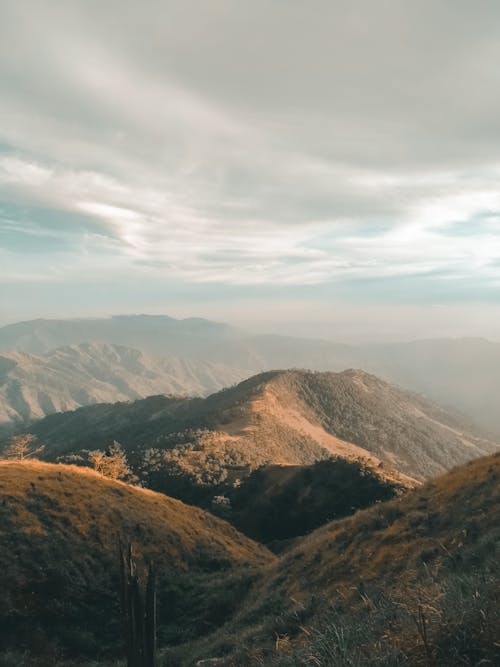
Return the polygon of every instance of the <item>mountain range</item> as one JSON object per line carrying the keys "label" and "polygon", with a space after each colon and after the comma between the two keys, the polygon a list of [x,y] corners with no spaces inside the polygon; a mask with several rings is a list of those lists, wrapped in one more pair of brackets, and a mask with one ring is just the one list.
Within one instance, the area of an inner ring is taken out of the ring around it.
{"label": "mountain range", "polygon": [[[133,554],[138,586],[144,585],[153,562],[156,577],[159,664],[288,667],[292,665],[457,665],[496,664],[500,658],[496,633],[498,622],[500,467],[499,440],[454,410],[364,370],[319,371],[299,369],[252,372],[251,367],[298,354],[298,367],[308,357],[315,364],[347,364],[355,347],[275,337],[246,337],[235,329],[198,320],[179,321],[164,322],[167,353],[183,353],[184,358],[131,348],[126,321],[120,343],[99,339],[96,320],[93,341],[71,340],[78,327],[29,326],[9,340],[0,329],[0,341],[18,348],[0,353],[0,385],[4,419],[18,420],[17,433],[29,431],[45,448],[36,452],[45,460],[0,460],[0,616],[1,664],[35,666],[81,664],[115,665],[124,653],[120,595],[124,544]],[[465,377],[479,397],[494,374],[495,343],[464,341],[365,347],[363,364],[404,376],[406,387],[434,372],[433,386],[444,392],[452,379],[459,389],[453,401],[456,408]],[[99,450],[125,454],[129,484],[110,479],[88,468]],[[135,344],[147,348],[143,318],[138,318]],[[452,360],[462,354],[470,375],[461,377]],[[250,362],[239,366],[221,361],[226,358]],[[438,383],[443,366],[450,372]],[[473,386],[475,372],[483,384]],[[197,348],[205,358],[190,356]]]}
{"label": "mountain range", "polygon": [[78,407],[95,403],[132,400],[160,393],[195,396],[208,394],[235,383],[248,376],[249,372],[214,363],[187,359],[154,357],[134,349],[106,343],[82,343],[57,348],[53,351],[38,355],[25,352],[5,352],[0,354],[0,424],[12,422],[27,422],[57,412],[72,410]]}
{"label": "mountain range", "polygon": [[[500,414],[497,409],[498,379],[500,375],[500,344],[482,339],[437,339],[400,343],[353,345],[327,341],[274,335],[253,334],[235,327],[199,318],[177,319],[161,315],[125,315],[102,319],[62,320],[34,320],[0,327],[0,353],[24,352],[33,355],[46,355],[60,347],[94,343],[135,348],[148,357],[176,357],[186,361],[216,364],[210,371],[212,378],[210,388],[198,381],[184,385],[181,372],[175,379],[191,393],[190,387],[198,388],[197,393],[204,393],[262,371],[278,368],[300,368],[324,371],[340,371],[350,368],[361,368],[413,391],[419,392],[446,408],[460,412],[464,417],[493,432],[500,433]],[[56,410],[71,404],[54,389],[33,412],[34,416],[51,412],[51,402]],[[109,397],[96,400],[119,400],[132,397],[136,387],[128,393],[110,383]],[[30,411],[3,405],[3,418],[14,419]],[[171,377],[165,384],[158,382],[158,393],[169,393],[176,384]],[[23,392],[22,386],[17,385],[14,394]],[[13,365],[11,360],[3,363]]]}

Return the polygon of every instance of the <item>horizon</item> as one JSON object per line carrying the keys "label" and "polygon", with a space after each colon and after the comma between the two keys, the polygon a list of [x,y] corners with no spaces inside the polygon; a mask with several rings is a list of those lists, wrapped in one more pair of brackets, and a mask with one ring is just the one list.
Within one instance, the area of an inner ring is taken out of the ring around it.
{"label": "horizon", "polygon": [[227,322],[194,315],[189,315],[185,317],[177,317],[168,313],[160,313],[131,312],[127,313],[112,313],[105,315],[101,315],[74,317],[41,317],[25,320],[17,320],[12,322],[0,323],[0,329],[7,327],[34,322],[87,322],[117,319],[150,318],[163,318],[181,322],[196,320],[216,325],[227,326],[250,336],[260,336],[273,335],[300,339],[333,343],[334,344],[359,346],[366,345],[392,345],[418,343],[429,341],[481,341],[489,343],[500,343],[500,339],[478,335],[456,335],[421,337],[410,337],[403,339],[388,338],[383,340],[361,338],[353,341],[348,341],[341,339],[310,335],[294,335],[280,330],[272,331],[259,328],[255,329],[249,329],[240,323]]}

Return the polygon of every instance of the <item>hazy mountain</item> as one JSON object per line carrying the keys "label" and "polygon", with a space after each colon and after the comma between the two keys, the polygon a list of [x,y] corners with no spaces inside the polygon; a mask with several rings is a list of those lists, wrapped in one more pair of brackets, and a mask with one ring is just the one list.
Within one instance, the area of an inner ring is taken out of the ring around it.
{"label": "hazy mountain", "polygon": [[23,352],[0,353],[0,424],[15,421],[36,419],[55,412],[71,410],[81,406],[95,403],[131,400],[158,393],[189,395],[205,395],[236,383],[250,373],[213,363],[175,358],[156,358],[127,347],[98,343],[65,346],[39,357]]}
{"label": "hazy mountain", "polygon": [[481,339],[447,339],[373,345],[346,345],[326,341],[271,335],[251,335],[240,329],[198,318],[179,320],[165,316],[136,315],[90,320],[37,320],[0,327],[0,351],[22,351],[42,355],[56,347],[94,341],[133,347],[154,355],[171,355],[214,363],[255,372],[277,368],[301,368],[324,371],[340,371],[349,368],[361,368],[415,391],[424,393],[432,400],[459,411],[483,427],[500,433],[500,413],[497,409],[497,396],[500,390],[500,344]]}
{"label": "hazy mountain", "polygon": [[445,407],[449,406],[469,416],[478,424],[500,434],[500,413],[498,409],[498,397],[500,393],[500,344],[477,338],[464,338],[462,339],[441,339],[417,341],[411,343],[368,346],[364,348],[365,357],[361,361],[362,367],[411,389],[425,394]]}
{"label": "hazy mountain", "polygon": [[11,665],[55,665],[63,652],[95,657],[122,653],[118,546],[132,544],[140,576],[149,562],[154,562],[158,572],[158,620],[165,628],[163,638],[175,642],[204,634],[225,622],[245,595],[253,569],[271,562],[274,558],[267,550],[239,533],[227,523],[203,511],[162,495],[105,478],[88,469],[34,462],[0,462],[0,589],[0,642],[3,649],[32,649],[35,658],[11,659]]}
{"label": "hazy mountain", "polygon": [[165,355],[172,354],[176,356],[209,359],[211,348],[213,344],[218,349],[226,339],[230,340],[241,335],[238,331],[229,326],[198,318],[179,320],[163,315],[127,315],[101,319],[53,320],[42,319],[17,323],[0,328],[0,351],[21,351],[37,354],[43,354],[57,347],[92,342],[129,346],[154,355]]}
{"label": "hazy mountain", "polygon": [[202,399],[186,399],[162,396],[152,397],[132,403],[105,404],[85,407],[72,412],[52,415],[32,425],[30,429],[47,447],[45,456],[52,460],[62,455],[77,454],[86,449],[102,448],[116,439],[126,448],[132,466],[148,486],[194,502],[193,488],[206,489],[210,498],[214,493],[213,489],[231,487],[236,478],[242,478],[262,464],[299,465],[309,464],[332,456],[362,462],[389,480],[411,486],[413,478],[422,479],[447,469],[456,464],[498,449],[499,445],[470,430],[454,417],[424,399],[361,371],[347,371],[340,373],[318,373],[302,371],[274,371],[255,376],[234,387]]}

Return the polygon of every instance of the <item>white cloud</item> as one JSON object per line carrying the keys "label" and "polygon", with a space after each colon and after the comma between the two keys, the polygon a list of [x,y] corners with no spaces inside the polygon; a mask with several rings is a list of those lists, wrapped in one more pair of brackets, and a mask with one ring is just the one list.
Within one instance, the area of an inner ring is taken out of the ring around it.
{"label": "white cloud", "polygon": [[[435,276],[433,285],[455,282],[458,299],[465,279],[488,292],[500,280],[500,172],[496,143],[500,128],[497,57],[500,13],[493,2],[481,13],[461,2],[383,3],[313,2],[314,7],[276,2],[235,3],[162,2],[101,3],[6,0],[0,10],[0,58],[2,122],[0,129],[0,231],[9,243],[0,280],[15,282],[20,274],[39,275],[49,263],[48,280],[121,280],[124,274],[145,281],[202,285],[282,287],[319,286],[350,280],[396,281],[403,276]],[[55,240],[32,248],[28,258],[25,241],[31,235]],[[429,283],[422,283],[422,293],[433,299]],[[27,211],[18,220],[12,209]],[[55,251],[57,237],[66,245]]]}

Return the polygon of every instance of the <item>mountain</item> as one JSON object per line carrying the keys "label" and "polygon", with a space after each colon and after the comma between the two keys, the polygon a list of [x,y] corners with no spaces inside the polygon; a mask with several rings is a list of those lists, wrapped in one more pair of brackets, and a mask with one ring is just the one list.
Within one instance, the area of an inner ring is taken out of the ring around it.
{"label": "mountain", "polygon": [[81,406],[95,403],[131,400],[158,393],[189,395],[205,395],[237,382],[248,376],[248,372],[226,367],[220,364],[175,358],[156,358],[131,348],[103,343],[84,343],[58,348],[39,357],[23,352],[12,352],[0,354],[0,424],[37,419],[51,413],[71,410]]}
{"label": "mountain", "polygon": [[[162,626],[162,639],[173,643],[205,634],[224,623],[244,596],[255,571],[274,559],[268,551],[240,534],[228,524],[199,509],[150,491],[107,479],[88,469],[37,462],[0,462],[0,633],[2,650],[21,651],[2,664],[53,665],[71,654],[94,659],[122,653],[119,601],[119,540],[124,545],[131,543],[141,576],[147,564],[153,560],[158,573],[158,619]],[[22,652],[31,649],[32,659]]]}
{"label": "mountain", "polygon": [[409,486],[460,463],[497,450],[500,444],[470,429],[453,416],[419,396],[405,391],[364,372],[352,370],[339,373],[322,373],[291,370],[262,373],[206,398],[151,397],[131,403],[105,404],[85,407],[72,412],[52,415],[30,426],[30,431],[46,445],[45,457],[51,460],[81,454],[83,450],[105,448],[115,439],[122,444],[135,471],[145,485],[190,502],[201,502],[196,493],[210,499],[216,492],[225,491],[262,464],[306,465],[331,457],[361,462],[392,482]]}
{"label": "mountain", "polygon": [[255,335],[234,327],[198,318],[179,320],[167,316],[127,315],[101,319],[63,320],[35,320],[0,327],[0,352],[24,351],[33,354],[44,354],[57,347],[93,342],[121,345],[139,349],[150,355],[169,355],[225,365],[237,369],[249,369],[248,375],[275,368],[301,368],[323,371],[340,371],[350,368],[360,368],[414,391],[422,393],[435,402],[458,411],[484,428],[500,434],[500,414],[497,409],[497,395],[500,389],[500,344],[477,338],[441,339],[371,345],[355,345],[277,335]]}
{"label": "mountain", "polygon": [[108,318],[98,319],[52,320],[40,319],[12,324],[0,328],[0,352],[22,351],[34,354],[44,354],[57,347],[92,342],[120,345],[139,349],[150,354],[163,356],[171,354],[175,356],[196,358],[210,360],[210,351],[212,346],[219,348],[224,340],[229,340],[240,335],[238,330],[226,325],[199,318],[190,318],[179,320],[163,315],[119,315]]}
{"label": "mountain", "polygon": [[500,646],[498,642],[500,579],[500,452],[462,466],[390,501],[374,505],[347,518],[329,523],[297,542],[267,569],[238,615],[226,627],[197,646],[198,658],[224,656],[220,663],[226,667],[264,664],[284,667],[290,665],[362,665],[368,667],[396,665],[454,667],[458,665],[500,664]]}
{"label": "mountain", "polygon": [[496,433],[500,433],[500,415],[496,407],[498,394],[500,390],[500,344],[479,338],[464,338],[460,339],[440,339],[416,341],[408,343],[368,346],[364,347],[364,359],[360,359],[360,365],[374,373],[415,391],[423,393],[446,408],[448,407],[467,415],[477,423]]}

